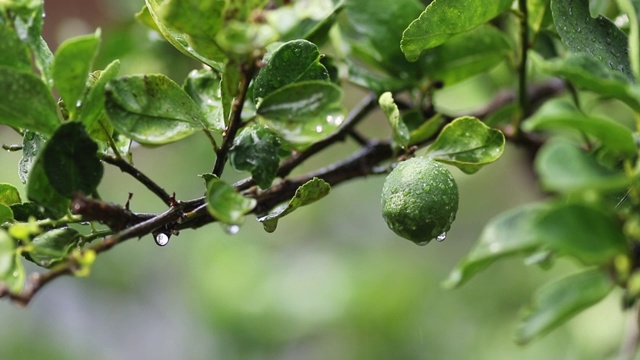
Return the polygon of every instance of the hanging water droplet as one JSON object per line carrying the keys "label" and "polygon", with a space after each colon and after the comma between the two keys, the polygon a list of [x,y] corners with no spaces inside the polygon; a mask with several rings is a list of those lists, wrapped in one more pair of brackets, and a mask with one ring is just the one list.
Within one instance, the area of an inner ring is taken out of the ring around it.
{"label": "hanging water droplet", "polygon": [[429,240],[425,240],[427,241],[417,242],[415,243],[420,246],[425,246],[431,241]]}
{"label": "hanging water droplet", "polygon": [[437,236],[436,239],[437,241],[441,242],[445,240],[447,235],[446,232],[443,232],[443,233]]}
{"label": "hanging water droplet", "polygon": [[225,232],[226,233],[230,235],[234,235],[238,233],[240,229],[240,226],[236,225],[223,225],[223,229]]}
{"label": "hanging water droplet", "polygon": [[169,237],[167,234],[163,233],[158,233],[155,237],[155,242],[160,246],[164,246],[168,244],[169,242]]}

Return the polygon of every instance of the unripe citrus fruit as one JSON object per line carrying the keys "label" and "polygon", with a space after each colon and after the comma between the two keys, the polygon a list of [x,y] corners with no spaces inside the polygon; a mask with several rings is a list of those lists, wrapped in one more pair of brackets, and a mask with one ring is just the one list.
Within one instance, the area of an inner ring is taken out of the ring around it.
{"label": "unripe citrus fruit", "polygon": [[459,197],[457,186],[451,173],[441,164],[429,158],[417,157],[399,163],[387,177],[382,190],[382,214],[389,228],[398,235],[414,242],[420,245],[424,245],[434,238],[443,239],[455,218],[458,207]]}

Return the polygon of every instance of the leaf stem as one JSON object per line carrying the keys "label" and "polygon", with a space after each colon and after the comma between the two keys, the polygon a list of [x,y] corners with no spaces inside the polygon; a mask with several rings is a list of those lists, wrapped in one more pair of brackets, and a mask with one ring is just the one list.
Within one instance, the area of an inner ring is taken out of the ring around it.
{"label": "leaf stem", "polygon": [[528,94],[527,93],[527,66],[528,60],[529,38],[528,13],[527,0],[518,0],[518,6],[521,14],[520,21],[520,49],[518,69],[518,102],[520,109],[520,117],[516,117],[513,126],[513,131],[515,136],[519,135],[520,122],[526,118],[530,114]]}

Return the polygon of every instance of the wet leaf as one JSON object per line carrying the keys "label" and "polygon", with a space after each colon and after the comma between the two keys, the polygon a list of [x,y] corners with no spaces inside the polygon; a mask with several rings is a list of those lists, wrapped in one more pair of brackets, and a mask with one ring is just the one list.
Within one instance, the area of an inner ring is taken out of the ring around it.
{"label": "wet leaf", "polygon": [[16,221],[25,222],[29,221],[29,218],[33,218],[37,220],[42,220],[46,218],[46,216],[39,206],[32,202],[25,202],[11,205],[10,207],[13,213],[13,217]]}
{"label": "wet leaf", "polygon": [[25,274],[24,273],[24,269],[15,249],[15,242],[4,229],[0,229],[0,283],[4,283],[11,291],[18,292],[23,288]]}
{"label": "wet leaf", "polygon": [[3,204],[9,206],[17,203],[21,203],[21,199],[18,190],[13,185],[5,183],[0,183],[0,204]]}
{"label": "wet leaf", "polygon": [[536,291],[531,304],[528,308],[516,333],[516,342],[523,344],[527,343],[551,331],[567,321],[574,316],[605,298],[613,288],[613,284],[602,270],[596,269],[590,269],[582,272],[573,274],[550,283]]}
{"label": "wet leaf", "polygon": [[106,67],[103,71],[97,72],[97,78],[90,86],[89,91],[84,100],[80,108],[78,119],[85,127],[90,136],[98,140],[107,141],[111,134],[113,127],[106,116],[105,107],[105,90],[107,83],[116,77],[119,71],[120,65],[119,61],[115,60]]}
{"label": "wet leaf", "polygon": [[23,43],[24,43],[30,48],[34,58],[34,62],[41,75],[43,81],[47,88],[51,88],[53,84],[51,69],[54,57],[46,42],[41,35],[42,34],[44,15],[44,5],[42,1],[35,1],[15,13],[16,17],[12,21],[18,35]]}
{"label": "wet leaf", "polygon": [[49,217],[56,219],[64,217],[67,213],[71,201],[59,194],[49,181],[49,180],[45,173],[44,166],[38,158],[34,164],[30,172],[27,184],[27,196],[31,201],[45,208],[45,214]]}
{"label": "wet leaf", "polygon": [[23,154],[19,162],[19,177],[22,183],[26,183],[33,165],[40,151],[44,146],[45,140],[43,136],[35,132],[26,130],[23,136]]}
{"label": "wet leaf", "polygon": [[240,194],[230,185],[221,180],[216,178],[208,181],[206,200],[207,198],[207,208],[210,214],[216,219],[224,224],[233,225],[238,225],[242,224],[245,215],[253,209],[256,205],[256,200],[251,198],[247,198]]}
{"label": "wet leaf", "polygon": [[323,81],[307,81],[287,85],[271,93],[266,97],[262,101],[257,108],[257,113],[271,121],[296,122],[305,122],[321,117],[325,117],[328,110],[336,107],[340,102],[342,98],[342,92],[341,88],[331,83]]}
{"label": "wet leaf", "polygon": [[46,232],[35,237],[31,242],[32,248],[26,257],[31,261],[42,267],[48,268],[65,259],[69,253],[78,243],[81,239],[80,233],[74,229],[68,228],[58,228]]}
{"label": "wet leaf", "polygon": [[4,23],[0,25],[0,45],[0,67],[9,67],[19,71],[30,72],[32,68],[31,66],[30,53],[29,49],[20,39],[15,31]]}
{"label": "wet leaf", "polygon": [[137,75],[111,80],[106,86],[106,111],[114,126],[118,131],[143,144],[160,145],[180,140],[192,134],[202,128],[204,117],[200,109],[181,87],[164,75]]}
{"label": "wet leaf", "polygon": [[394,101],[392,94],[389,92],[385,92],[379,97],[378,101],[379,105],[385,114],[392,128],[394,141],[402,147],[406,147],[409,143],[410,137],[410,133],[408,127],[401,118],[399,110]]}
{"label": "wet leaf", "polygon": [[462,171],[468,174],[476,173],[481,167],[497,160],[501,155],[504,149],[505,143],[505,138],[501,131],[489,127],[476,118],[472,117],[461,117],[454,120],[449,124],[445,126],[434,142],[427,150],[426,155],[436,160],[456,166]]}
{"label": "wet leaf", "polygon": [[512,0],[499,0],[480,2],[476,0],[435,0],[405,30],[402,37],[401,48],[408,61],[416,61],[423,50],[433,48],[444,43],[453,37],[487,22],[510,8],[513,2]]}
{"label": "wet leaf", "polygon": [[278,208],[273,212],[257,220],[263,224],[265,231],[270,233],[276,230],[279,219],[289,214],[298,208],[312,203],[319,200],[327,195],[330,191],[330,185],[324,180],[317,178],[313,178],[301,186],[297,189],[293,198],[286,204]]}
{"label": "wet leaf", "polygon": [[232,166],[239,171],[247,171],[251,172],[253,180],[263,189],[269,188],[277,173],[280,160],[278,155],[280,150],[281,145],[278,136],[265,126],[260,124],[256,124],[249,127],[245,127],[234,140],[234,144],[230,151],[229,158]]}
{"label": "wet leaf", "polygon": [[[297,2],[287,5],[286,4],[266,14],[267,22],[280,33],[280,41],[287,41],[299,39],[305,39],[319,45],[324,44],[328,38],[329,31],[337,20],[337,16],[345,6],[341,0],[336,3],[330,0],[313,0],[302,3]],[[291,18],[296,18],[295,24],[291,24]]]}
{"label": "wet leaf", "polygon": [[201,109],[205,116],[205,120],[206,128],[213,131],[220,132],[224,131],[225,127],[221,90],[221,80],[217,74],[209,70],[193,70],[187,77],[182,87],[185,91]]}

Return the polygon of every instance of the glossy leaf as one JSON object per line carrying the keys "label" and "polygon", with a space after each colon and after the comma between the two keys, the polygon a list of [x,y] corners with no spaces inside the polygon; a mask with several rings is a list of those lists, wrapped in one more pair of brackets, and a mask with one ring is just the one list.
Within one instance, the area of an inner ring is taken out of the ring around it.
{"label": "glossy leaf", "polygon": [[623,254],[627,251],[627,242],[621,226],[612,213],[606,213],[600,209],[581,204],[568,204],[564,203],[554,207],[539,218],[534,230],[547,247],[562,255],[571,257],[576,259],[585,265],[603,265],[612,260],[616,255]]}
{"label": "glossy leaf", "polygon": [[0,204],[3,204],[9,206],[17,203],[21,203],[21,199],[18,191],[13,185],[5,183],[0,183]]}
{"label": "glossy leaf", "polygon": [[18,165],[19,170],[18,174],[22,183],[26,183],[32,168],[41,149],[43,148],[46,141],[42,135],[32,131],[25,131],[23,138],[23,154]]}
{"label": "glossy leaf", "polygon": [[377,94],[381,94],[386,91],[396,92],[412,87],[414,79],[400,79],[394,76],[384,75],[372,70],[367,69],[351,61],[347,60],[348,70],[348,75],[349,79],[352,83]]}
{"label": "glossy leaf", "polygon": [[82,36],[67,40],[60,45],[56,51],[52,68],[52,75],[56,89],[64,102],[72,120],[76,118],[77,109],[81,103],[84,94],[87,87],[88,78],[92,68],[94,60],[97,55],[100,42],[100,29],[95,34]]}
{"label": "glossy leaf", "polygon": [[492,68],[509,57],[513,51],[505,35],[494,27],[487,24],[483,24],[473,29],[456,36],[436,48],[427,50],[424,55],[424,66],[426,75],[432,79],[438,80],[449,86]]}
{"label": "glossy leaf", "polygon": [[444,287],[451,288],[459,287],[479,272],[498,260],[510,256],[530,253],[542,245],[541,240],[537,233],[536,220],[548,210],[549,206],[545,204],[529,204],[505,212],[490,220],[484,228],[476,245],[455,268],[444,283]]}
{"label": "glossy leaf", "polygon": [[293,198],[286,204],[278,208],[273,212],[257,220],[263,224],[265,231],[270,233],[276,230],[279,219],[289,214],[298,208],[312,203],[319,200],[329,194],[330,190],[330,185],[322,179],[317,178],[313,178],[301,186],[297,189]]}
{"label": "glossy leaf", "polygon": [[303,150],[312,144],[326,138],[337,130],[344,121],[344,109],[339,105],[334,105],[325,109],[316,117],[307,119],[306,121],[283,121],[283,119],[263,119],[263,121],[283,139],[297,150]]}
{"label": "glossy leaf", "polygon": [[4,283],[11,291],[17,292],[21,290],[24,282],[24,269],[15,250],[15,242],[4,229],[0,229],[0,283]]}
{"label": "glossy leaf", "polygon": [[461,117],[454,120],[449,124],[445,126],[434,142],[427,150],[426,155],[436,160],[456,166],[462,171],[468,174],[476,173],[481,167],[497,160],[501,155],[504,149],[505,143],[505,138],[501,131],[489,127],[476,118],[472,117]]}
{"label": "glossy leaf", "polygon": [[389,92],[385,92],[379,97],[378,102],[380,107],[385,114],[392,128],[394,141],[402,147],[406,147],[409,143],[410,137],[410,133],[408,127],[401,118],[399,110],[394,101],[392,94]]}
{"label": "glossy leaf", "polygon": [[619,71],[632,80],[633,77],[628,56],[628,38],[613,22],[601,15],[595,18],[591,17],[588,0],[551,0],[551,8],[556,30],[564,43],[571,52],[588,54],[596,60],[613,70]]}
{"label": "glossy leaf", "polygon": [[[299,39],[305,39],[321,46],[327,40],[329,31],[337,20],[337,15],[344,9],[344,4],[341,0],[336,3],[330,0],[312,0],[304,3],[296,2],[286,4],[266,14],[267,22],[280,33],[280,41],[287,41]],[[297,20],[292,22],[292,17]]]}
{"label": "glossy leaf", "polygon": [[249,127],[245,127],[237,136],[234,140],[234,144],[230,151],[229,158],[232,166],[239,171],[247,171],[251,172],[252,178],[261,188],[266,189],[270,187],[272,182],[275,178],[279,165],[280,160],[278,155],[280,150],[281,145],[278,136],[265,126],[260,124],[256,124]]}
{"label": "glossy leaf", "polygon": [[252,58],[255,53],[259,52],[278,39],[278,34],[269,24],[235,21],[230,21],[217,33],[215,39],[216,43],[229,58],[234,58],[243,62]]}
{"label": "glossy leaf", "polygon": [[70,203],[69,199],[59,194],[49,181],[48,177],[46,175],[43,162],[39,157],[34,164],[30,172],[26,190],[28,199],[45,208],[45,214],[49,217],[56,219],[64,217],[68,211]]}
{"label": "glossy leaf", "polygon": [[[410,137],[409,144],[418,144],[432,138],[440,129],[446,120],[440,113],[436,114],[429,119],[425,120],[422,120],[422,113],[408,112],[403,115],[403,121],[406,123],[410,130]],[[412,117],[419,117],[422,121],[414,128],[410,123]]]}
{"label": "glossy leaf", "polygon": [[629,83],[629,80],[620,73],[609,69],[589,55],[583,54],[572,54],[565,58],[543,63],[542,68],[547,74],[563,77],[580,88],[583,88],[605,96],[609,96],[617,99],[623,102],[636,111],[640,111],[640,89],[635,85]]}
{"label": "glossy leaf", "polygon": [[295,122],[304,122],[326,116],[327,110],[335,107],[342,100],[342,92],[341,88],[331,83],[323,81],[308,81],[291,84],[283,87],[271,93],[263,99],[257,108],[257,114],[258,114],[272,121]]}
{"label": "glossy leaf", "polygon": [[0,67],[9,67],[20,71],[29,72],[31,71],[31,62],[29,49],[20,39],[15,31],[4,23],[0,25],[0,45]]}
{"label": "glossy leaf", "polygon": [[3,98],[0,104],[0,124],[4,124],[34,131],[48,135],[52,134],[59,124],[56,104],[47,86],[41,79],[30,73],[15,70],[10,68],[0,67],[0,89],[3,89]]}
{"label": "glossy leaf", "polygon": [[203,112],[206,126],[207,129],[218,132],[224,131],[225,127],[221,90],[221,79],[213,72],[209,70],[193,70],[187,77],[183,86],[186,93],[190,96]]}
{"label": "glossy leaf", "polygon": [[53,84],[51,70],[54,57],[46,42],[41,35],[43,26],[44,14],[44,5],[42,1],[38,1],[30,4],[25,10],[16,13],[16,18],[12,21],[17,33],[22,41],[30,48],[33,55],[34,62],[41,75],[43,81],[47,88],[51,88]]}
{"label": "glossy leaf", "polygon": [[577,314],[597,303],[606,297],[613,288],[613,284],[606,273],[598,269],[591,269],[567,276],[548,284],[536,291],[531,303],[526,312],[522,322],[516,333],[516,341],[522,344],[526,343],[547,333],[564,323]]}
{"label": "glossy leaf", "polygon": [[106,89],[106,111],[114,126],[118,131],[143,144],[160,145],[180,140],[192,134],[203,127],[204,117],[201,110],[181,87],[164,75],[136,75],[113,80],[108,83]]}
{"label": "glossy leaf", "polygon": [[40,207],[36,204],[32,202],[25,202],[11,205],[10,207],[13,213],[14,220],[18,221],[25,222],[29,221],[29,218],[33,218],[37,220],[42,220],[46,218],[46,216]]}
{"label": "glossy leaf", "polygon": [[97,140],[108,142],[113,132],[113,126],[106,115],[105,106],[105,90],[107,83],[116,77],[119,71],[120,65],[119,61],[115,60],[106,67],[103,71],[95,72],[91,75],[90,86],[89,90],[80,108],[78,120],[85,125],[87,131],[91,137]]}
{"label": "glossy leaf", "polygon": [[316,80],[330,81],[327,69],[320,63],[321,55],[317,46],[309,41],[303,40],[293,40],[282,45],[269,56],[266,64],[260,71],[254,82],[254,91],[253,89],[254,100],[257,104],[261,98],[262,99],[276,90],[290,84]]}
{"label": "glossy leaf", "polygon": [[230,185],[219,179],[215,178],[208,181],[207,192],[206,196],[207,202],[207,208],[210,214],[216,219],[224,224],[233,225],[238,225],[242,224],[245,215],[253,209],[257,203],[255,199],[247,198],[240,194]]}
{"label": "glossy leaf", "polygon": [[423,50],[433,48],[444,43],[453,37],[487,22],[510,8],[513,2],[512,0],[497,0],[489,1],[467,0],[435,0],[423,11],[421,15],[408,26],[402,35],[401,48],[408,61],[416,61]]}
{"label": "glossy leaf", "polygon": [[545,103],[541,109],[523,124],[523,129],[527,131],[531,131],[561,129],[572,129],[589,135],[599,140],[604,147],[629,157],[635,156],[636,150],[636,145],[632,131],[619,123],[607,118],[593,115],[587,115],[582,112],[571,102],[563,100],[553,100]]}
{"label": "glossy leaf", "polygon": [[630,181],[622,171],[611,170],[598,163],[593,154],[588,154],[571,144],[564,142],[552,142],[545,145],[539,152],[535,161],[535,168],[545,189],[553,191],[568,192],[577,192],[597,189],[604,190],[624,189]]}
{"label": "glossy leaf", "polygon": [[71,199],[75,193],[92,194],[100,183],[104,170],[102,163],[97,157],[98,145],[91,140],[84,129],[83,125],[78,123],[65,123],[54,134],[45,147],[35,166],[43,166],[46,175],[53,188],[61,195]]}
{"label": "glossy leaf", "polygon": [[68,254],[78,243],[82,239],[79,232],[70,228],[59,228],[48,231],[33,238],[31,242],[32,247],[28,254],[27,258],[38,265],[42,267],[48,268],[63,260]]}

